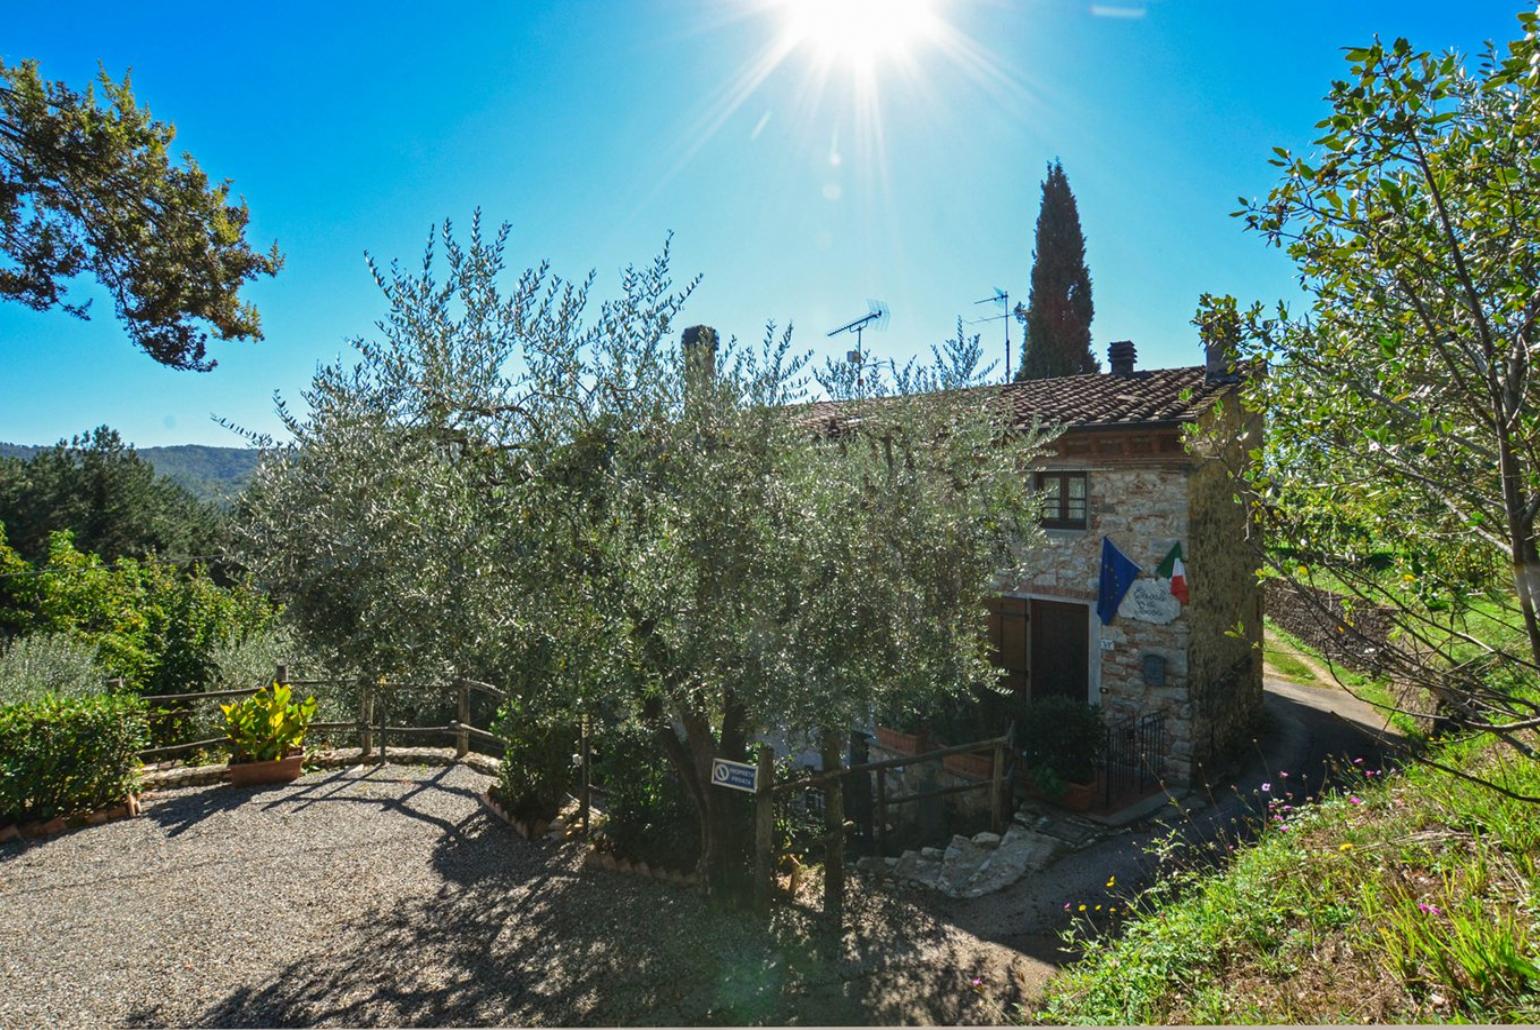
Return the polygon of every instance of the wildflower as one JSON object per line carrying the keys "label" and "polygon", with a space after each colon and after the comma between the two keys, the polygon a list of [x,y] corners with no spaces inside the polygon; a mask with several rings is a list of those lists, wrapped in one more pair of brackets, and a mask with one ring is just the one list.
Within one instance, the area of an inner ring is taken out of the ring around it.
{"label": "wildflower", "polygon": [[1280,777],[1286,780],[1289,776],[1289,773],[1286,771],[1280,771]]}
{"label": "wildflower", "polygon": [[1109,914],[1116,914],[1117,910],[1116,906],[1110,906],[1108,909]]}
{"label": "wildflower", "polygon": [[1355,806],[1360,806],[1364,803],[1361,798],[1360,798],[1355,795],[1349,797],[1349,803]]}
{"label": "wildflower", "polygon": [[1345,852],[1352,850],[1354,846],[1351,842],[1344,842],[1339,845],[1338,851]]}
{"label": "wildflower", "polygon": [[1101,911],[1103,907],[1101,904],[1096,904],[1095,907],[1095,911]]}
{"label": "wildflower", "polygon": [[1442,914],[1441,910],[1438,906],[1424,902],[1419,902],[1417,908],[1423,913],[1436,916]]}
{"label": "wildflower", "polygon": [[982,986],[982,980],[978,977],[974,977],[970,982],[972,987],[976,989]]}
{"label": "wildflower", "polygon": [[1116,883],[1116,879],[1115,875],[1110,876],[1104,887],[1111,888],[1115,887]]}
{"label": "wildflower", "polygon": [[1363,756],[1353,758],[1352,764],[1357,765],[1362,765],[1364,761]]}
{"label": "wildflower", "polygon": [[1281,807],[1283,812],[1292,812],[1295,808],[1290,804],[1285,804]]}
{"label": "wildflower", "polygon": [[1084,912],[1087,908],[1086,904],[1082,903],[1078,907],[1078,912]]}
{"label": "wildflower", "polygon": [[1072,906],[1070,902],[1066,901],[1063,906],[1063,911],[1070,911]]}
{"label": "wildflower", "polygon": [[1265,780],[1261,785],[1260,790],[1265,793],[1270,792],[1271,788],[1271,782]]}

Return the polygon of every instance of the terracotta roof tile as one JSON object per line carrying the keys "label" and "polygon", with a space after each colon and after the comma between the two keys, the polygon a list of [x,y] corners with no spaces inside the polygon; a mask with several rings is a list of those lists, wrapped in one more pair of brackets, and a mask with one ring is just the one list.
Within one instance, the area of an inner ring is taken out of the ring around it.
{"label": "terracotta roof tile", "polygon": [[[1143,370],[1124,375],[1105,373],[1086,374],[973,388],[998,393],[1010,401],[1020,425],[1030,424],[1034,419],[1068,428],[1085,428],[1156,423],[1186,423],[1195,421],[1201,412],[1230,385],[1226,381],[1208,381],[1203,365],[1178,368]],[[811,416],[813,421],[838,421],[840,404],[820,402],[812,406]]]}

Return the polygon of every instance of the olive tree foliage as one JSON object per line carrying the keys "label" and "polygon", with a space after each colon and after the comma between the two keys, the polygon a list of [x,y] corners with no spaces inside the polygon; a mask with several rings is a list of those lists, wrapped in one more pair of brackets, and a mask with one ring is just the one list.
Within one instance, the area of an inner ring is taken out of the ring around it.
{"label": "olive tree foliage", "polygon": [[526,710],[642,724],[678,773],[701,818],[704,867],[720,887],[741,830],[742,798],[708,785],[714,757],[744,758],[753,734],[773,727],[825,739],[881,709],[993,679],[982,636],[984,595],[1001,571],[1020,571],[1037,531],[1027,484],[1039,437],[1009,427],[989,394],[889,396],[839,407],[806,404],[806,358],[771,326],[757,347],[719,340],[704,326],[677,333],[678,316],[695,283],[673,285],[666,250],[652,265],[624,270],[618,298],[591,305],[589,280],[565,281],[539,266],[501,285],[507,228],[489,238],[476,221],[463,245],[447,224],[418,269],[375,271],[390,308],[373,339],[355,341],[355,361],[322,369],[304,395],[305,413],[281,409],[292,442],[271,446],[246,497],[241,534],[247,559],[305,629],[365,670],[410,669],[433,663],[510,685]]}
{"label": "olive tree foliage", "polygon": [[1489,49],[1473,71],[1455,54],[1420,53],[1404,40],[1348,49],[1349,73],[1327,95],[1331,108],[1312,156],[1276,149],[1284,178],[1264,201],[1249,203],[1237,215],[1294,260],[1310,303],[1305,314],[1237,312],[1232,303],[1210,297],[1197,318],[1204,333],[1235,338],[1242,359],[1263,359],[1271,373],[1253,379],[1247,402],[1268,418],[1269,456],[1250,481],[1250,496],[1269,533],[1280,573],[1299,579],[1323,578],[1358,603],[1388,607],[1402,636],[1390,659],[1394,676],[1432,689],[1448,716],[1464,726],[1497,732],[1528,752],[1522,733],[1540,725],[1540,709],[1523,687],[1540,667],[1540,563],[1536,549],[1536,518],[1540,511],[1540,385],[1534,373],[1540,333],[1540,166],[1533,147],[1540,125],[1540,60],[1535,15],[1525,14],[1522,38],[1502,50]]}
{"label": "olive tree foliage", "polygon": [[930,348],[932,360],[925,362],[913,357],[901,367],[891,361],[863,362],[859,365],[850,361],[826,358],[822,367],[814,370],[813,377],[829,398],[836,401],[859,400],[896,395],[910,395],[983,386],[990,380],[999,362],[984,363],[984,353],[979,334],[967,335],[960,316],[952,337]]}

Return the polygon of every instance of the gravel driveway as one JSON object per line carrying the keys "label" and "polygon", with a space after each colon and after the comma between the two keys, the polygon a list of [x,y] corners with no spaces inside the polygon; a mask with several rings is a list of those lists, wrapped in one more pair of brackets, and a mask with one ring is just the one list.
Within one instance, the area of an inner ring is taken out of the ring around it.
{"label": "gravel driveway", "polygon": [[36,842],[0,844],[0,1026],[136,1024],[613,1024],[990,1022],[1000,1014],[968,987],[977,975],[996,1004],[1040,980],[1048,966],[944,923],[925,902],[852,887],[850,928],[837,945],[815,934],[807,909],[782,905],[770,922],[712,908],[693,892],[609,873],[578,870],[578,844],[528,843],[488,815],[477,797],[489,781],[468,769],[385,765],[308,775],[293,785],[264,790],[206,787],[147,795],[144,816]]}

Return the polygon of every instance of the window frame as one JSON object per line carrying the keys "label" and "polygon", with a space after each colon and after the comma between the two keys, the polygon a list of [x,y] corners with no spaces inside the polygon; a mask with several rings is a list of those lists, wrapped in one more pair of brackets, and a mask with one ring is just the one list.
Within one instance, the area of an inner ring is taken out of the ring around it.
{"label": "window frame", "polygon": [[[1052,469],[1036,471],[1034,481],[1036,491],[1046,496],[1046,488],[1051,480],[1058,482],[1058,502],[1056,511],[1044,510],[1041,526],[1046,529],[1085,530],[1089,528],[1090,499],[1088,473],[1084,470],[1067,470]],[[1083,484],[1082,511],[1081,517],[1077,520],[1069,516],[1070,492],[1070,482],[1076,480]]]}

